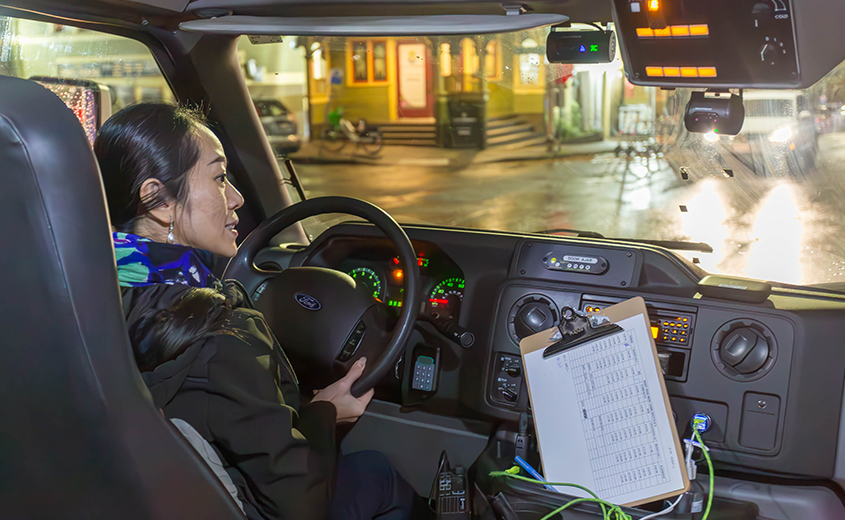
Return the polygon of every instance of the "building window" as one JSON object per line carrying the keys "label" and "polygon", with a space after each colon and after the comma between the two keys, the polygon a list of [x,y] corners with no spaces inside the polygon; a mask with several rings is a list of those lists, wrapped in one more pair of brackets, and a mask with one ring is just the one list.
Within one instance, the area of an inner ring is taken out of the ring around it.
{"label": "building window", "polygon": [[451,47],[449,43],[442,43],[440,47],[440,69],[442,77],[447,77],[451,76],[452,72],[452,64]]}
{"label": "building window", "polygon": [[315,80],[323,80],[326,76],[326,63],[320,43],[315,43],[311,46],[313,50],[312,55],[312,75]]}
{"label": "building window", "polygon": [[500,79],[502,71],[501,46],[499,40],[492,40],[485,46],[485,58],[484,69],[485,79],[492,80]]}
{"label": "building window", "polygon": [[378,82],[387,81],[387,42],[385,41],[372,42],[373,52],[372,51],[373,66],[373,81]]}
{"label": "building window", "polygon": [[329,54],[320,42],[313,42],[310,47],[311,55],[310,69],[312,93],[315,97],[320,98],[327,96],[329,88],[328,82]]}
{"label": "building window", "polygon": [[357,83],[365,83],[369,81],[369,71],[368,60],[369,56],[367,46],[368,48],[367,42],[357,41],[352,43],[352,54],[351,56],[353,72],[353,81]]}
{"label": "building window", "polygon": [[476,90],[480,88],[480,82],[477,76],[479,71],[479,57],[477,53],[475,41],[469,38],[464,38],[461,42],[461,69],[463,81],[462,82],[462,90],[466,92]]}
{"label": "building window", "polygon": [[544,87],[543,83],[543,56],[537,42],[531,38],[526,38],[521,44],[517,57],[516,68],[517,72],[515,80],[516,86],[525,89],[541,89]]}
{"label": "building window", "polygon": [[535,86],[539,84],[540,72],[540,55],[535,53],[519,54],[519,72],[521,84],[527,86]]}
{"label": "building window", "polygon": [[462,72],[466,75],[473,75],[478,72],[479,64],[479,59],[476,50],[476,46],[474,41],[468,38],[464,38],[461,43],[462,45]]}
{"label": "building window", "polygon": [[348,86],[362,86],[384,84],[388,83],[391,72],[390,55],[390,42],[385,40],[377,41],[366,41],[359,40],[347,42],[347,68]]}

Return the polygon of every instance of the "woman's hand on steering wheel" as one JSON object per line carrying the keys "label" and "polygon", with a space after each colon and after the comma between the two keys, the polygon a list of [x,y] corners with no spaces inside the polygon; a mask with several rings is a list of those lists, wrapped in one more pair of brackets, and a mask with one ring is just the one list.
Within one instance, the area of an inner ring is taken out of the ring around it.
{"label": "woman's hand on steering wheel", "polygon": [[362,375],[366,366],[366,358],[362,357],[352,366],[344,377],[324,389],[314,391],[312,402],[323,401],[332,403],[336,409],[336,423],[344,423],[355,422],[364,412],[374,394],[374,390],[372,388],[359,398],[354,397],[351,393],[352,384]]}

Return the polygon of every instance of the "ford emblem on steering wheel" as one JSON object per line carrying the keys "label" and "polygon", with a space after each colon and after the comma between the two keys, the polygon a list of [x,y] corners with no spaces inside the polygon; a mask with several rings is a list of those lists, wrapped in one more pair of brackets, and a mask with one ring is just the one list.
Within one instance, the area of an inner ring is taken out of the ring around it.
{"label": "ford emblem on steering wheel", "polygon": [[300,293],[296,293],[294,297],[297,302],[303,307],[309,310],[316,311],[321,309],[321,305],[318,300],[308,295]]}

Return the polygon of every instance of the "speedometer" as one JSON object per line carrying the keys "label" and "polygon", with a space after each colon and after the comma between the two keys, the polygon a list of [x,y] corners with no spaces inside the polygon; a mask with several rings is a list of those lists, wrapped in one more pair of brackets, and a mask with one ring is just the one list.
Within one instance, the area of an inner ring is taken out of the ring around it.
{"label": "speedometer", "polygon": [[348,273],[358,283],[362,283],[368,290],[368,291],[372,296],[382,302],[384,298],[384,284],[378,274],[372,269],[365,267],[359,267],[352,270]]}
{"label": "speedometer", "polygon": [[457,277],[444,280],[437,285],[430,294],[429,300],[430,306],[434,309],[440,309],[455,310],[462,300],[465,280]]}

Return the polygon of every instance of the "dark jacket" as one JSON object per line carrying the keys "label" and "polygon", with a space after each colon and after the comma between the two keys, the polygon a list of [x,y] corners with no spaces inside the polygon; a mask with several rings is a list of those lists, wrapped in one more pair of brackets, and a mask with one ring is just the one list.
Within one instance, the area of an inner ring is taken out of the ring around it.
{"label": "dark jacket", "polygon": [[[261,314],[254,309],[238,282],[225,282],[223,291],[234,306],[222,331],[205,340],[196,342],[175,358],[142,375],[158,407],[163,409],[168,418],[179,418],[189,423],[220,452],[225,461],[237,470],[248,488],[243,498],[249,502],[267,519],[322,519],[328,517],[336,462],[335,430],[336,410],[329,402],[301,404],[295,375],[285,355]],[[168,308],[189,289],[185,285],[158,285],[124,289],[123,302],[129,328],[146,310]]]}

